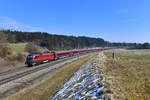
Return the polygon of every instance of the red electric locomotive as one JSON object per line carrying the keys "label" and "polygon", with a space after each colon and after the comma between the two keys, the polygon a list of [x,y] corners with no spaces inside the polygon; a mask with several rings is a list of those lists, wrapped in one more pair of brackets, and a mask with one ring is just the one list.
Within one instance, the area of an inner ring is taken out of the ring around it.
{"label": "red electric locomotive", "polygon": [[32,53],[28,55],[26,59],[26,64],[29,66],[31,66],[43,63],[48,62],[49,62],[55,59],[55,54],[53,53]]}

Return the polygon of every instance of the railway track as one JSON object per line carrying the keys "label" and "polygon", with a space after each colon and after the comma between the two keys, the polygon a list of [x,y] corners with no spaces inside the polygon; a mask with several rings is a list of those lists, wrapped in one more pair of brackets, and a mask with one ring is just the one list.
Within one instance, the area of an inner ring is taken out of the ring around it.
{"label": "railway track", "polygon": [[22,67],[10,70],[4,72],[0,72],[0,76],[8,75],[9,74],[20,71],[20,70],[24,70],[28,68],[25,66]]}
{"label": "railway track", "polygon": [[[6,74],[7,77],[0,79],[0,85],[2,85],[12,81],[23,77],[32,73],[34,73],[47,68],[59,63],[66,61],[70,59],[76,58],[76,56],[71,56],[73,57],[69,57],[55,61],[51,62],[48,64],[48,63],[45,65],[41,65],[29,68],[30,69],[26,68],[23,68],[25,67],[18,69],[9,71],[1,73],[0,72],[0,76],[3,76],[3,78]],[[20,73],[17,71],[22,71]],[[17,74],[14,73],[17,72]],[[12,72],[13,75],[11,75]],[[7,76],[8,75],[10,76]]]}

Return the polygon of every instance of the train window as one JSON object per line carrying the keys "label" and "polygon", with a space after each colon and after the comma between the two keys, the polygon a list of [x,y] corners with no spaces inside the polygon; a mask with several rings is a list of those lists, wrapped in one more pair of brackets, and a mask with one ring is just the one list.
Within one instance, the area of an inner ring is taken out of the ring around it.
{"label": "train window", "polygon": [[27,59],[30,60],[34,57],[33,56],[29,56],[31,55],[27,56]]}

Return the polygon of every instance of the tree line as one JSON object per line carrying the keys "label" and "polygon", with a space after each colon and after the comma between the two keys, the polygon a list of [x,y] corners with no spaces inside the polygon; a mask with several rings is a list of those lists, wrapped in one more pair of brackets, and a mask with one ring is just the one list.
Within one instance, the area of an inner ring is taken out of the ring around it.
{"label": "tree line", "polygon": [[17,31],[5,30],[1,30],[6,36],[7,37],[7,41],[11,43],[29,42],[31,42],[42,47],[46,47],[50,50],[60,50],[65,49],[63,50],[70,49],[84,48],[99,47],[116,47],[132,49],[149,49],[150,47],[149,43],[142,43],[144,44],[138,43],[119,43],[115,42],[113,43],[105,40],[101,38],[95,38],[83,36],[77,36],[79,37],[73,36],[68,36],[62,35],[50,34],[46,32],[25,32]]}
{"label": "tree line", "polygon": [[94,38],[82,36],[77,37],[73,36],[69,36],[61,35],[51,34],[44,32],[25,32],[17,31],[5,30],[1,30],[4,32],[7,37],[7,41],[11,43],[29,42],[32,42],[42,47],[46,47],[51,50],[56,49],[56,50],[63,49],[73,49],[80,48],[97,47],[101,47],[106,46],[107,42],[103,39],[99,38]]}

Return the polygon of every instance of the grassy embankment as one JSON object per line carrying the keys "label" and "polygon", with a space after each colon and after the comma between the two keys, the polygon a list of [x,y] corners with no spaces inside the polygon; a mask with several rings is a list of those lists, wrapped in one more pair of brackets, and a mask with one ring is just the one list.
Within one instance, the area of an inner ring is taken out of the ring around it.
{"label": "grassy embankment", "polygon": [[66,65],[60,69],[55,73],[50,76],[46,79],[30,87],[26,88],[15,94],[7,98],[6,100],[48,100],[48,98],[58,90],[64,82],[66,82],[73,74],[74,73],[85,63],[91,59],[92,57],[96,56],[96,53],[92,54],[91,54],[74,62],[70,64]]}
{"label": "grassy embankment", "polygon": [[[112,50],[110,51],[103,52],[107,57],[105,64],[104,73],[106,76],[106,81],[108,81],[114,91],[118,96],[114,97],[117,98],[114,100],[125,100],[123,99],[130,100],[150,100],[150,50]],[[115,52],[115,59],[112,59],[112,52]],[[108,79],[107,77],[112,77]]]}
{"label": "grassy embankment", "polygon": [[27,43],[18,43],[14,44],[16,43],[13,43],[9,44],[9,45],[13,52],[15,52],[20,53],[25,51],[25,46],[26,48]]}
{"label": "grassy embankment", "polygon": [[[22,62],[24,65],[25,56],[26,58],[25,52],[25,48],[27,44],[28,43],[15,43],[17,44],[13,43],[5,43],[7,44],[1,45],[0,54],[0,66],[1,64],[0,68],[0,72],[3,71],[5,71],[10,69],[16,67],[17,64],[19,64],[19,67]],[[12,66],[11,67],[11,68],[8,67]]]}

